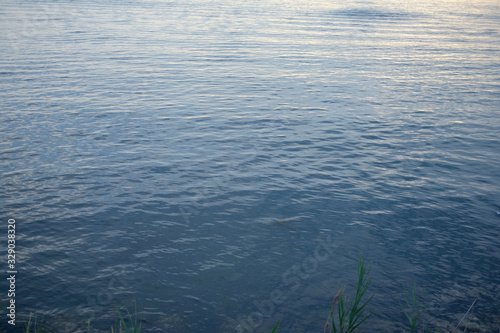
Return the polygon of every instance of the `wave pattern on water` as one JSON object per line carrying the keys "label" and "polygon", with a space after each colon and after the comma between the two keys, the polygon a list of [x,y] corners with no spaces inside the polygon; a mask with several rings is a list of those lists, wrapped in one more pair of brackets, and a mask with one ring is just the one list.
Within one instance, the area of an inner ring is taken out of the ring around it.
{"label": "wave pattern on water", "polygon": [[[403,319],[397,301],[402,295],[401,284],[416,281],[429,294],[427,321],[443,330],[456,324],[474,298],[479,297],[468,331],[494,330],[500,271],[498,197],[500,178],[498,136],[500,125],[499,109],[500,45],[498,3],[486,0],[471,4],[417,2],[409,6],[397,0],[335,2],[327,1],[112,1],[27,1],[20,3],[8,0],[0,9],[0,44],[1,216],[17,219],[19,250],[19,308],[44,314],[46,326],[54,332],[87,331],[88,318],[96,329],[105,330],[116,317],[115,306],[139,304],[145,332],[231,332],[247,328],[268,332],[279,319],[285,332],[321,331],[328,307],[340,281],[352,281],[358,252],[366,253],[374,275],[374,308],[382,309],[372,321],[374,332],[400,331]],[[259,308],[277,289],[288,297],[285,303],[274,302],[272,310]],[[329,249],[325,262],[311,262],[320,245]]]}

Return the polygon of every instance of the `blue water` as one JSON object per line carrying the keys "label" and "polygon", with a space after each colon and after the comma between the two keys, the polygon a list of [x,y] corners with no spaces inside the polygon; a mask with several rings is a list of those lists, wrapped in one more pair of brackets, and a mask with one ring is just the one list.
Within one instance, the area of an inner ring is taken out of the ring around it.
{"label": "blue water", "polygon": [[[117,317],[116,307],[138,312],[144,332],[269,332],[278,320],[283,332],[322,332],[332,301],[341,283],[349,294],[355,287],[357,257],[362,252],[374,278],[369,290],[376,294],[368,309],[377,311],[365,328],[371,332],[401,332],[409,329],[399,304],[404,298],[403,285],[418,287],[421,307],[427,307],[420,324],[441,331],[452,331],[476,298],[476,302],[458,331],[498,332],[500,324],[500,159],[500,4],[496,0],[407,2],[396,0],[303,1],[150,0],[78,1],[3,1],[0,10],[0,111],[1,151],[0,215],[5,226],[9,217],[16,220],[17,289],[16,300],[19,326],[33,311],[50,332],[88,332],[108,332]],[[11,332],[3,309],[0,327]],[[4,300],[9,285],[4,280],[1,293]]]}

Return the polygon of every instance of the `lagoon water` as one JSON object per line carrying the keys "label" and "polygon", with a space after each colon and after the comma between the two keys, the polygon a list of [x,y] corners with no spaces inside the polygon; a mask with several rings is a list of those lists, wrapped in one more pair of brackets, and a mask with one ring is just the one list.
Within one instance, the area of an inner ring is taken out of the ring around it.
{"label": "lagoon water", "polygon": [[[409,327],[398,303],[403,299],[403,286],[417,285],[425,323],[434,331],[452,331],[476,298],[476,303],[460,326],[470,332],[491,332],[500,330],[500,91],[500,3],[496,0],[442,0],[252,1],[205,0],[23,1],[3,0],[0,9],[0,35],[1,219],[16,219],[16,302],[19,325],[33,311],[50,332],[86,332],[90,321],[91,331],[107,332],[118,316],[115,308],[138,310],[144,332],[269,332],[278,320],[283,332],[322,332],[334,296],[342,283],[349,294],[355,287],[357,258],[362,252],[374,278],[369,290],[376,294],[368,309],[378,311],[365,326],[369,332],[401,332]],[[4,309],[0,327],[9,331]],[[9,289],[4,280],[2,295]]]}

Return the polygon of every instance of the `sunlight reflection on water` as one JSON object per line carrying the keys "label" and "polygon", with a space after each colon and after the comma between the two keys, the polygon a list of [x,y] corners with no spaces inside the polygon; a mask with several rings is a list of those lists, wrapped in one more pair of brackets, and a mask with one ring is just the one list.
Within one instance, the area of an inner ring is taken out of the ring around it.
{"label": "sunlight reflection on water", "polygon": [[[384,309],[371,320],[373,331],[402,331],[404,320],[397,301],[402,295],[402,282],[409,286],[414,280],[427,291],[425,321],[443,331],[457,323],[473,299],[478,298],[468,331],[487,331],[497,328],[495,307],[499,282],[498,202],[499,60],[498,2],[492,1],[403,3],[399,1],[274,1],[258,2],[141,0],[104,3],[94,1],[6,2],[0,10],[0,124],[3,134],[1,191],[3,217],[16,219],[19,227],[19,284],[26,292],[17,298],[20,319],[32,311],[42,314],[52,332],[86,331],[88,318],[95,329],[106,330],[116,317],[116,306],[139,306],[145,332],[183,331],[232,332],[244,326],[268,332],[279,319],[285,332],[320,331],[339,282],[352,283],[358,252],[365,253],[373,274],[373,309]],[[320,240],[330,236],[332,251],[324,262],[314,256]],[[266,309],[259,309],[277,288],[287,295],[287,301]]]}

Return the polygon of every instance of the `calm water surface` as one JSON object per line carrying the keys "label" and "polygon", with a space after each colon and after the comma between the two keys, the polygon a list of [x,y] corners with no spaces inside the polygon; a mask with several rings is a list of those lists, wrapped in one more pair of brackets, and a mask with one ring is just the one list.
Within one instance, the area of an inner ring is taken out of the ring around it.
{"label": "calm water surface", "polygon": [[[279,319],[283,332],[322,332],[333,297],[342,282],[353,291],[359,252],[363,253],[371,268],[373,299],[369,309],[378,311],[366,327],[369,332],[400,332],[409,327],[397,301],[403,300],[403,286],[417,283],[422,307],[429,307],[422,318],[433,330],[452,331],[476,297],[477,301],[461,327],[469,332],[494,332],[500,328],[500,114],[500,4],[497,0],[419,1],[380,0],[316,1],[139,0],[135,1],[3,1],[0,10],[0,37],[1,219],[16,218],[17,256],[16,304],[19,324],[35,311],[50,332],[86,332],[89,319],[93,331],[108,331],[117,316],[116,307],[137,309],[146,332],[269,332]],[[4,310],[0,327],[9,330]],[[2,295],[9,289],[4,279]]]}

